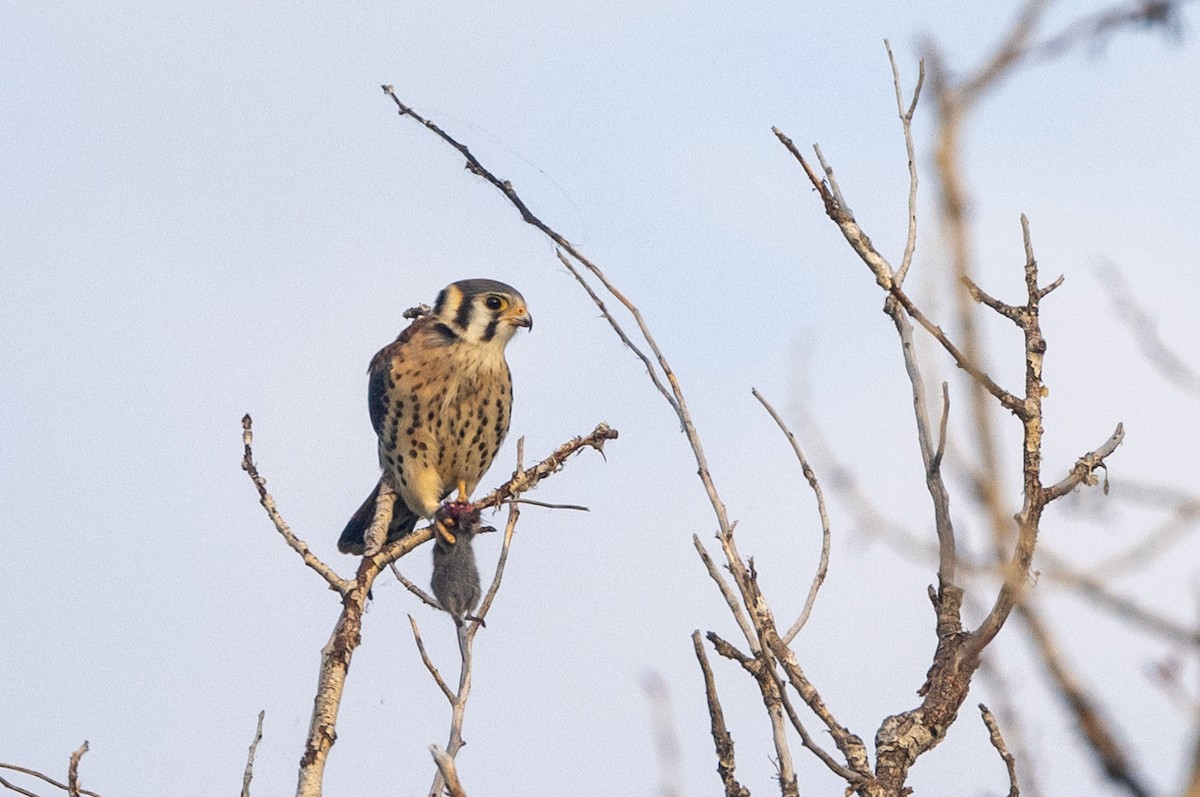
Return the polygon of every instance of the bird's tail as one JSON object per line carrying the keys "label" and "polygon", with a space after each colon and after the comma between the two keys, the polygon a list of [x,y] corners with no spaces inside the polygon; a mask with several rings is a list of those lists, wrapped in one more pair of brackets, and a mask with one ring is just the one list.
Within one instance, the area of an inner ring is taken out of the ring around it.
{"label": "bird's tail", "polygon": [[[351,517],[340,536],[338,546],[339,552],[361,556],[365,547],[365,535],[374,520],[376,503],[379,491],[378,482],[369,496]],[[419,519],[397,496],[386,542],[390,543],[411,532]]]}

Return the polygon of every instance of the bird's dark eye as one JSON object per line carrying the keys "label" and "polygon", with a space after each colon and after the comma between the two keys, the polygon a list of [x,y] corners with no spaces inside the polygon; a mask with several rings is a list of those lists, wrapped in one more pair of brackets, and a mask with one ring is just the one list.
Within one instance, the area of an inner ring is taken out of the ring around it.
{"label": "bird's dark eye", "polygon": [[489,310],[496,311],[503,311],[507,306],[507,302],[501,297],[497,295],[490,295],[484,301],[485,305]]}

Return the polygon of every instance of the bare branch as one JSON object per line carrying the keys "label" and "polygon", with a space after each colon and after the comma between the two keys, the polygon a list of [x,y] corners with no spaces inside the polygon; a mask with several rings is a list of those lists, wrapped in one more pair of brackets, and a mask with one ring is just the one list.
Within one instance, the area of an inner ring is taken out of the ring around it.
{"label": "bare branch", "polygon": [[942,382],[942,390],[943,406],[939,428],[937,447],[928,469],[935,474],[939,471],[944,456],[946,444],[948,422],[950,410],[950,396],[947,382]]}
{"label": "bare branch", "polygon": [[435,598],[427,593],[416,584],[403,575],[399,570],[394,562],[389,564],[389,567],[398,581],[411,593],[428,606],[437,610],[442,610],[441,606]]}
{"label": "bare branch", "polygon": [[786,684],[769,655],[763,654],[758,661],[760,668],[775,682],[775,689],[772,694],[777,695],[787,717],[799,735],[803,746],[809,750],[835,774],[846,780],[848,784],[860,784],[869,783],[871,779],[868,775],[853,771],[842,765],[812,737],[803,723],[789,697]]}
{"label": "bare branch", "polygon": [[1044,491],[1045,500],[1047,503],[1065,495],[1081,484],[1092,486],[1097,483],[1094,473],[1096,469],[1104,466],[1105,459],[1115,451],[1122,441],[1124,436],[1123,424],[1118,423],[1114,432],[1104,444],[1095,450],[1086,454],[1080,458],[1067,476]]}
{"label": "bare branch", "polygon": [[[941,447],[933,442],[924,378],[913,338],[913,328],[908,316],[893,301],[885,302],[885,310],[892,319],[900,339],[902,355],[910,385],[917,431],[918,444],[926,474],[926,486],[933,504],[938,547],[938,578],[940,590],[955,587],[958,553],[954,527],[949,508],[949,495],[941,471],[941,462],[938,452]],[[946,616],[945,621],[957,626],[959,619]],[[948,402],[943,406],[948,413]]]}
{"label": "bare branch", "polygon": [[424,645],[416,619],[410,613],[408,617],[413,634],[422,662],[447,700],[453,705],[456,697],[454,693],[448,686],[439,671],[430,658]]}
{"label": "bare branch", "polygon": [[250,786],[253,776],[253,768],[257,747],[262,738],[262,732],[265,715],[265,710],[260,710],[257,720],[256,730],[252,741],[249,747],[246,766],[244,770],[241,797],[250,797]]}
{"label": "bare branch", "polygon": [[1095,42],[1118,32],[1132,28],[1159,29],[1169,34],[1178,35],[1182,28],[1179,14],[1184,3],[1177,0],[1131,0],[1074,21],[1060,32],[1047,39],[1029,46],[1022,56],[1029,61],[1050,60],[1061,56],[1074,47]]}
{"label": "bare branch", "polygon": [[968,655],[974,660],[998,632],[1025,589],[1042,514],[1046,505],[1083,483],[1095,484],[1093,473],[1117,447],[1123,438],[1124,432],[1121,423],[1103,446],[1081,458],[1068,476],[1048,489],[1041,484],[1042,420],[1042,401],[1046,392],[1042,372],[1046,342],[1040,328],[1039,303],[1044,294],[1038,283],[1038,266],[1033,250],[1027,217],[1021,215],[1021,224],[1026,255],[1025,272],[1027,303],[1020,310],[1019,325],[1024,334],[1026,368],[1024,413],[1020,414],[1024,430],[1022,451],[1023,505],[1016,517],[1018,534],[1002,585],[992,609],[966,643]]}
{"label": "bare branch", "polygon": [[521,505],[527,505],[556,510],[567,510],[587,512],[590,511],[588,507],[580,505],[553,503],[539,501],[531,499],[521,499],[514,502]]}
{"label": "bare branch", "polygon": [[1073,715],[1087,744],[1108,777],[1135,797],[1148,797],[1152,793],[1134,772],[1129,757],[1100,708],[1071,671],[1036,608],[1026,602],[1018,606],[1018,615],[1029,631],[1036,651],[1048,673],[1052,684]]}
{"label": "bare branch", "polygon": [[619,432],[604,423],[599,423],[591,433],[574,438],[561,445],[542,461],[526,470],[517,473],[507,482],[474,503],[479,508],[497,507],[511,498],[533,489],[543,479],[562,468],[568,458],[582,449],[589,447],[603,454],[603,448],[606,441],[617,439]]}
{"label": "bare branch", "polygon": [[913,319],[935,338],[951,356],[957,366],[969,374],[1007,409],[1023,418],[1027,408],[1014,395],[1001,387],[986,373],[975,365],[974,360],[949,339],[943,330],[926,316],[907,295],[896,281],[890,264],[875,248],[869,237],[829,191],[788,137],[774,127],[776,136],[801,164],[809,178],[824,200],[827,214],[838,226],[852,248],[874,274],[877,283],[895,299]]}
{"label": "bare branch", "polygon": [[820,148],[819,144],[814,143],[813,148],[826,179],[829,188],[832,193],[835,200],[845,214],[853,218],[853,212],[846,201],[842,193],[840,186],[837,181],[832,167],[826,160]]}
{"label": "bare branch", "polygon": [[431,745],[430,750],[438,769],[440,776],[444,782],[446,791],[449,797],[467,797],[466,793],[461,784],[458,777],[454,758],[438,745]]}
{"label": "bare branch", "polygon": [[819,563],[802,610],[797,619],[783,636],[784,643],[789,645],[806,623],[810,615],[818,592],[825,579],[828,569],[831,540],[830,524],[822,491],[815,474],[804,455],[795,436],[772,406],[756,389],[752,389],[752,394],[764,407],[788,439],[801,466],[804,475],[816,497],[822,530],[822,547]]}
{"label": "bare branch", "polygon": [[841,774],[849,780],[872,780],[866,748],[861,739],[838,722],[815,687],[802,671],[794,652],[774,633],[766,642],[771,651],[776,657],[786,673],[789,682],[809,708],[819,718],[829,731],[836,745],[846,759],[852,775]]}
{"label": "bare branch", "polygon": [[1008,749],[995,718],[992,713],[985,704],[980,703],[978,707],[981,711],[983,720],[989,732],[991,742],[1004,762],[1007,770],[1010,784],[1009,797],[1019,797],[1020,792],[1017,779],[1015,759]]}
{"label": "bare branch", "polygon": [[244,451],[242,467],[252,480],[260,496],[260,503],[287,544],[302,557],[304,563],[324,578],[331,588],[344,596],[351,590],[351,583],[343,579],[330,567],[313,554],[306,543],[294,534],[279,512],[274,500],[267,490],[265,478],[260,476],[253,459],[252,447],[253,437],[251,416],[247,413],[242,420]]}
{"label": "bare branch", "polygon": [[1020,328],[1022,321],[1022,309],[1002,302],[986,293],[968,276],[962,276],[962,282],[966,287],[970,296],[976,301],[985,305],[999,314],[1011,320]]}
{"label": "bare branch", "polygon": [[1046,563],[1045,575],[1054,581],[1072,589],[1080,596],[1105,609],[1129,623],[1136,629],[1157,635],[1172,642],[1191,646],[1200,647],[1200,631],[1140,605],[1130,598],[1114,592],[1109,586],[1108,581],[1071,568],[1058,557],[1043,548],[1039,552],[1039,558]]}
{"label": "bare branch", "polygon": [[[458,626],[458,632],[461,661],[460,678],[457,692],[452,694],[443,682],[442,687],[452,706],[451,726],[445,754],[452,760],[463,745],[462,732],[467,701],[470,694],[473,669],[473,639],[483,625],[501,584],[520,512],[516,499],[518,494],[514,493],[508,500],[509,512],[500,554],[492,581],[480,604],[475,616]],[[527,472],[523,470],[524,454],[524,436],[517,440],[516,468],[512,479],[520,478]],[[440,797],[446,776],[439,764],[439,772],[435,777],[429,793],[433,797]]]}
{"label": "bare branch", "polygon": [[561,249],[555,249],[555,255],[584,289],[623,343],[643,362],[648,376],[663,397],[675,411],[679,411],[678,405],[675,398],[661,382],[658,373],[650,359],[630,338],[611,313],[602,298],[598,295],[571,261],[563,255]]}
{"label": "bare branch", "polygon": [[669,689],[665,680],[657,672],[651,672],[642,679],[642,686],[649,704],[652,727],[660,773],[660,785],[658,791],[659,797],[682,797],[683,792],[680,783],[681,764],[680,755],[680,743],[671,705]]}
{"label": "bare branch", "polygon": [[[0,762],[0,768],[37,778],[54,787],[63,791],[67,791],[69,786],[54,779],[36,770],[16,765]],[[22,794],[30,795],[31,793],[1,778],[0,785]],[[80,788],[77,793],[91,797],[100,797],[95,792]],[[36,794],[31,797],[38,797]]]}
{"label": "bare branch", "polygon": [[799,797],[799,788],[787,738],[785,712],[783,705],[783,694],[778,681],[774,677],[769,651],[760,647],[758,655],[752,658],[743,655],[712,631],[706,635],[719,654],[738,662],[757,681],[771,725],[773,740],[777,756],[776,763],[778,767],[776,775],[779,782],[782,797]]}
{"label": "bare branch", "polygon": [[891,291],[894,286],[894,272],[887,260],[879,253],[848,210],[838,199],[836,195],[815,172],[790,138],[777,127],[773,127],[772,131],[789,152],[796,158],[824,203],[826,214],[837,224],[851,246],[874,274],[877,282],[884,290]]}
{"label": "bare branch", "polygon": [[[384,568],[431,539],[433,533],[428,526],[416,530],[384,546],[377,554],[361,557],[354,581],[341,582],[342,611],[329,640],[323,649],[319,679],[305,751],[302,757],[297,797],[320,797],[325,761],[336,738],[336,722],[347,674],[353,653],[361,641],[362,617],[376,577]],[[604,442],[617,438],[617,431],[601,423],[588,435],[577,437],[563,444],[537,465],[519,472],[476,504],[479,508],[494,506],[533,488],[543,479],[562,468],[567,459],[582,448],[591,447],[602,452]],[[254,480],[262,496],[266,495],[264,482],[254,468],[247,437],[243,465]],[[455,711],[460,713],[469,685],[469,667],[464,667]],[[263,500],[273,520],[278,517],[273,501]],[[249,416],[244,419],[244,437],[249,435]],[[282,535],[286,526],[279,520],[276,524]],[[295,539],[289,529],[284,539]],[[469,660],[469,652],[464,649],[464,660]]]}
{"label": "bare branch", "polygon": [[[1018,515],[1018,538],[1002,585],[992,610],[968,639],[967,646],[970,655],[975,656],[994,638],[1025,590],[1041,515],[1047,503],[1064,494],[1091,477],[1092,471],[1103,464],[1105,458],[1115,450],[1123,438],[1123,427],[1119,424],[1116,431],[1104,445],[1080,459],[1069,476],[1051,488],[1041,488],[1034,483],[1026,495],[1026,504]],[[1041,452],[1025,450],[1026,457],[1035,456]]]}
{"label": "bare branch", "polygon": [[1092,569],[1096,574],[1111,577],[1139,568],[1155,558],[1193,529],[1200,520],[1200,497],[1182,495],[1170,497],[1172,505],[1170,516],[1151,531],[1139,542],[1097,563]]}
{"label": "bare branch", "polygon": [[1165,380],[1195,397],[1200,397],[1200,374],[1165,341],[1159,333],[1155,317],[1138,303],[1133,289],[1124,278],[1120,270],[1109,263],[1097,267],[1097,275],[1108,294],[1110,303],[1119,319],[1126,325],[1143,355]]}
{"label": "bare branch", "polygon": [[698,535],[693,534],[693,540],[694,546],[701,558],[710,576],[717,585],[730,610],[752,650],[756,652],[760,649],[757,634],[746,615],[742,605],[720,572],[715,563],[704,547]]}
{"label": "bare branch", "polygon": [[10,790],[27,797],[40,797],[36,794],[26,790],[18,786],[3,778],[0,778],[0,785]]}
{"label": "bare branch", "polygon": [[726,797],[750,797],[750,791],[738,782],[735,775],[736,764],[734,750],[734,742],[725,724],[724,717],[715,684],[715,680],[701,638],[700,630],[695,630],[692,636],[696,656],[701,668],[705,684],[705,691],[710,718],[712,735],[716,749],[717,769],[723,783]]}
{"label": "bare branch", "polygon": [[1017,22],[1011,28],[1008,35],[986,64],[962,84],[961,91],[964,103],[973,102],[986,90],[1009,73],[1014,65],[1024,54],[1045,10],[1050,4],[1049,0],[1028,0],[1019,13]]}
{"label": "bare branch", "polygon": [[393,517],[396,494],[390,475],[385,471],[380,477],[378,490],[376,495],[375,510],[371,525],[364,534],[364,555],[371,556],[379,552],[386,542],[389,526]]}
{"label": "bare branch", "polygon": [[910,180],[908,200],[908,229],[905,247],[900,266],[896,273],[895,279],[897,284],[902,284],[912,263],[916,245],[917,231],[917,219],[916,206],[918,186],[918,178],[914,145],[911,126],[925,77],[925,67],[923,58],[918,62],[918,79],[909,106],[905,111],[899,71],[889,42],[886,38],[884,41],[892,71],[898,112],[904,135]]}
{"label": "bare branch", "polygon": [[85,740],[79,748],[71,754],[69,761],[68,774],[67,789],[69,797],[79,797],[80,793],[78,770],[81,758],[89,749],[89,743]]}

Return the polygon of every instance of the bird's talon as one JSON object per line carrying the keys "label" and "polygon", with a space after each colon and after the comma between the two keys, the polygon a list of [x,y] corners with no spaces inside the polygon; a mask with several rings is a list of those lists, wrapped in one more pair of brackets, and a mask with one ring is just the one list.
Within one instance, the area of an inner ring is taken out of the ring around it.
{"label": "bird's talon", "polygon": [[452,524],[446,519],[439,518],[435,520],[434,526],[436,534],[449,545],[453,545],[457,542],[456,537],[449,527]]}

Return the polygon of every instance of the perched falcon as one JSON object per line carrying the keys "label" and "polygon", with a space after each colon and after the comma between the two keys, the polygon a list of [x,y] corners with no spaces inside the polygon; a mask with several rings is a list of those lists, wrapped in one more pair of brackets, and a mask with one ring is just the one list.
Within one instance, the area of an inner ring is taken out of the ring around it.
{"label": "perched falcon", "polygon": [[[494,460],[509,427],[512,396],[511,378],[503,351],[519,327],[533,327],[524,297],[511,286],[490,279],[471,279],[454,282],[439,293],[431,314],[420,316],[392,343],[374,355],[369,368],[369,412],[377,436],[380,465],[398,495],[387,537],[388,543],[412,531],[419,518],[433,518],[443,500],[457,488],[459,501],[466,501]],[[366,530],[372,525],[379,485],[347,523],[337,545],[343,553],[362,554]],[[453,533],[438,526],[446,543],[454,544]]]}

